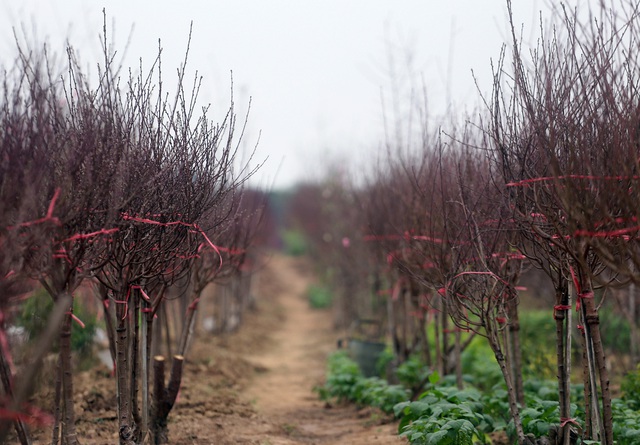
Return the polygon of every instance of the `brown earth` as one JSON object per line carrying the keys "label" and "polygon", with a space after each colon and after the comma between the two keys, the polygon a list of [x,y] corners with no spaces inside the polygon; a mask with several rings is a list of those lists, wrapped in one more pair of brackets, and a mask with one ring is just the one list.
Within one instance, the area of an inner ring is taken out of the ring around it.
{"label": "brown earth", "polygon": [[[275,255],[268,260],[259,274],[254,292],[258,299],[257,309],[246,316],[238,333],[216,338],[200,333],[188,355],[181,392],[169,419],[170,442],[178,445],[231,444],[280,445],[299,444],[401,444],[407,442],[396,435],[397,425],[392,419],[375,410],[328,404],[319,400],[312,387],[322,383],[327,356],[335,347],[337,336],[332,327],[331,312],[311,309],[305,298],[305,291],[314,278],[310,267],[304,260]],[[76,382],[78,422],[78,432],[82,444],[117,444],[117,430],[115,412],[115,382],[106,368],[97,368],[78,375]],[[36,431],[34,443],[48,443],[49,431]]]}

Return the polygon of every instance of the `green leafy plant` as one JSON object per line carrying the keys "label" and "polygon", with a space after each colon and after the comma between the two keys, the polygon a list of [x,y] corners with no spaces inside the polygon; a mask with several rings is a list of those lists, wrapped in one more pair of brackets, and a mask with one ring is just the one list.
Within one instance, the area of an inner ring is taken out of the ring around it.
{"label": "green leafy plant", "polygon": [[636,409],[640,409],[640,365],[638,365],[635,370],[628,373],[624,377],[621,385],[621,389],[623,393],[623,397],[626,402],[632,407]]}
{"label": "green leafy plant", "polygon": [[469,375],[473,376],[474,386],[487,391],[503,381],[503,377],[493,353],[485,339],[477,336],[472,341],[462,354],[461,359],[463,373]]}
{"label": "green leafy plant", "polygon": [[332,292],[327,288],[323,286],[317,285],[312,285],[308,288],[307,293],[308,299],[311,307],[315,309],[323,309],[328,308],[332,305],[333,297]]}
{"label": "green leafy plant", "polygon": [[[439,373],[431,369],[418,357],[413,356],[396,368],[395,376],[402,385],[411,391],[411,399],[414,400],[419,394],[428,389],[432,388],[441,381],[441,377]],[[455,379],[444,383],[444,386],[455,386]],[[449,375],[444,378],[449,380]]]}
{"label": "green leafy plant", "polygon": [[428,368],[419,358],[412,356],[398,367],[396,371],[396,376],[403,385],[408,388],[419,390],[423,389],[423,386],[433,380],[432,384],[439,380],[439,375]]}
{"label": "green leafy plant", "polygon": [[[552,435],[552,429],[558,430],[561,422],[559,413],[558,386],[556,380],[540,379],[531,379],[524,382],[526,408],[521,409],[520,414],[525,434],[535,438],[548,437]],[[571,396],[571,417],[577,419],[584,419],[584,412],[581,408],[584,395],[582,383],[570,386]],[[510,419],[506,429],[508,435],[515,440],[515,429],[513,423]]]}
{"label": "green leafy plant", "polygon": [[420,418],[413,423],[410,429],[401,434],[409,439],[412,444],[439,445],[474,445],[475,429],[472,423],[465,419],[447,420],[443,422],[438,422],[428,418]]}
{"label": "green leafy plant", "polygon": [[[551,339],[555,338],[555,321],[550,311],[530,310],[520,313],[520,329],[519,334],[522,350],[527,352],[522,357],[523,375],[525,379],[530,378],[554,380],[557,373],[556,350],[553,342],[540,341],[541,338]],[[599,312],[603,343],[608,350],[620,353],[628,353],[630,341],[630,328],[628,322],[613,311],[611,307],[605,304]],[[579,350],[578,342],[579,336],[575,335],[573,339],[575,352]],[[577,362],[581,358],[576,355],[574,358]]]}
{"label": "green leafy plant", "polygon": [[600,323],[602,326],[602,338],[605,348],[616,353],[627,354],[630,352],[631,337],[631,329],[629,323],[626,318],[618,313],[613,309],[611,304],[604,304],[599,311]]}
{"label": "green leafy plant", "polygon": [[[30,339],[36,338],[44,331],[49,315],[53,308],[53,301],[44,289],[40,289],[27,299],[21,309],[16,320],[16,324],[23,327],[27,333]],[[79,321],[80,319],[83,325],[81,326],[75,322],[72,325],[71,338],[71,349],[79,354],[81,361],[89,358],[91,354],[93,345],[93,341],[98,324],[97,319],[95,314],[87,310],[87,309],[77,297],[74,301],[74,313]]]}
{"label": "green leafy plant", "polygon": [[390,370],[390,365],[393,361],[395,357],[393,351],[391,347],[387,347],[380,355],[376,363],[376,371],[379,376],[385,376],[388,378],[387,372]]}
{"label": "green leafy plant", "polygon": [[630,400],[626,399],[612,399],[612,408],[614,420],[614,426],[613,428],[614,436],[617,445],[630,445],[640,443],[640,411],[636,407],[638,402]]}
{"label": "green leafy plant", "polygon": [[[457,389],[453,376],[442,377],[421,366],[419,360],[409,360],[398,368],[398,379],[405,385],[412,385],[420,378],[427,378],[426,390],[414,401],[409,400],[410,391],[403,385],[390,385],[384,380],[377,377],[364,378],[355,362],[343,351],[330,355],[326,384],[316,390],[324,400],[335,398],[361,405],[374,406],[399,418],[399,434],[407,438],[411,444],[446,445],[465,445],[490,444],[489,433],[504,430],[513,440],[515,432],[509,413],[507,394],[503,382],[483,391],[470,386],[462,390]],[[560,427],[557,381],[545,379],[528,379],[524,385],[526,406],[520,412],[525,434],[534,439],[550,436]],[[630,374],[625,381],[625,398],[613,400],[614,434],[617,445],[630,445],[640,443],[640,411],[637,407],[637,393],[640,370]],[[571,418],[583,419],[585,414],[582,410],[583,386],[571,385]],[[597,445],[592,441],[583,441],[584,445]]]}
{"label": "green leafy plant", "polygon": [[290,230],[284,230],[281,234],[282,240],[284,245],[283,247],[286,254],[293,256],[301,256],[307,253],[309,249],[309,245],[305,236],[301,231],[289,229]]}
{"label": "green leafy plant", "polygon": [[394,410],[396,416],[402,418],[398,429],[401,435],[407,437],[412,444],[429,444],[473,445],[475,441],[484,444],[490,443],[487,432],[493,431],[493,423],[491,418],[484,415],[480,392],[472,388],[462,390],[452,387],[437,387],[424,392],[417,401],[399,403]]}
{"label": "green leafy plant", "polygon": [[94,341],[98,324],[96,314],[88,310],[86,306],[82,304],[78,298],[74,302],[74,313],[84,326],[80,326],[77,322],[72,328],[71,343],[72,350],[77,352],[81,360],[80,366],[84,368],[93,364],[92,359],[93,355]]}
{"label": "green leafy plant", "polygon": [[350,401],[360,405],[364,405],[376,407],[387,413],[393,412],[395,405],[409,398],[409,391],[400,385],[389,385],[386,380],[376,377],[365,378],[361,373],[357,364],[341,351],[331,355],[328,362],[328,371],[326,381],[324,385],[315,389],[324,401],[335,397],[340,401]]}
{"label": "green leafy plant", "polygon": [[[536,401],[530,401],[526,408],[521,411],[520,414],[525,434],[530,434],[535,437],[548,436],[552,425],[557,425],[560,423],[559,410],[559,402],[555,401],[546,401],[534,399]],[[515,430],[512,420],[507,427],[507,432],[510,437],[515,438]]]}
{"label": "green leafy plant", "polygon": [[342,350],[331,355],[328,360],[326,381],[324,385],[316,388],[315,389],[323,400],[328,400],[332,398],[336,398],[340,401],[353,401],[353,395],[354,387],[359,379],[363,378],[360,370],[357,364],[346,355],[348,354]]}
{"label": "green leafy plant", "polygon": [[376,377],[360,378],[354,387],[353,395],[353,401],[361,405],[373,406],[379,408],[386,413],[393,413],[395,405],[407,400],[409,396],[407,389],[400,385],[389,385],[386,380]]}
{"label": "green leafy plant", "polygon": [[533,378],[554,379],[557,373],[556,352],[554,342],[550,341],[540,341],[541,338],[554,339],[556,335],[556,331],[555,321],[551,312],[542,310],[530,310],[528,311],[523,311],[519,314],[520,322],[519,336],[521,345],[521,350],[527,352],[522,357],[522,370],[524,379]]}
{"label": "green leafy plant", "polygon": [[498,431],[505,430],[510,420],[508,396],[507,391],[504,384],[497,384],[492,390],[487,392],[482,395],[483,411],[485,418],[492,426],[494,431]]}

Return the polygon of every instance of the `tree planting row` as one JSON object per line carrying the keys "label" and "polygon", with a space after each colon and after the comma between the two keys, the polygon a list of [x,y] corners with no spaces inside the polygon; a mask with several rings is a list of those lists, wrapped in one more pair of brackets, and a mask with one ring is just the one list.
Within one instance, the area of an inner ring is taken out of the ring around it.
{"label": "tree planting row", "polygon": [[[546,273],[555,292],[555,303],[548,309],[556,324],[556,337],[539,339],[556,345],[559,410],[559,443],[569,444],[576,431],[586,443],[613,444],[612,392],[599,312],[604,297],[638,283],[640,266],[638,243],[640,208],[640,120],[638,48],[640,20],[637,1],[603,2],[591,10],[557,7],[552,17],[540,23],[540,38],[532,47],[524,48],[520,29],[511,18],[509,40],[491,66],[493,81],[489,94],[481,95],[482,107],[464,119],[452,118],[434,127],[426,116],[427,101],[418,100],[410,116],[400,116],[386,143],[386,153],[367,181],[350,184],[337,174],[315,189],[321,206],[314,219],[301,207],[297,208],[299,227],[308,227],[314,251],[338,293],[337,322],[345,327],[358,320],[375,319],[384,325],[398,365],[417,353],[442,375],[456,375],[459,388],[463,388],[460,354],[476,335],[485,337],[501,370],[508,394],[508,406],[518,444],[529,443],[522,422],[522,410],[526,407],[519,336],[520,279],[525,271],[536,268]],[[570,394],[573,366],[572,344],[578,344],[584,392],[581,418],[572,417]],[[632,326],[636,324],[635,296],[631,293],[627,305]],[[314,187],[301,190],[309,196]],[[304,224],[304,214],[313,224]]]}
{"label": "tree planting row", "polygon": [[[19,44],[19,56],[3,74],[0,102],[0,375],[5,395],[1,403],[0,442],[4,441],[13,424],[21,444],[30,443],[28,423],[46,423],[52,426],[51,443],[79,444],[74,407],[74,371],[70,341],[72,330],[82,328],[83,321],[73,313],[75,294],[85,288],[100,301],[114,367],[119,444],[167,443],[167,420],[180,387],[183,364],[201,294],[207,284],[216,281],[237,282],[236,291],[246,292],[246,250],[259,216],[257,200],[243,195],[243,183],[252,172],[238,162],[239,141],[233,101],[219,123],[211,121],[209,108],[197,105],[201,77],[187,78],[186,60],[170,78],[175,87],[170,94],[165,86],[160,55],[149,65],[126,70],[116,62],[118,55],[109,48],[106,30],[103,37],[103,58],[96,71],[87,72],[70,46],[62,62],[51,55],[49,49],[28,49]],[[54,302],[44,333],[27,343],[27,361],[16,371],[6,333],[18,308],[36,287],[43,287]],[[59,351],[53,416],[27,404],[43,359],[55,341]],[[182,330],[170,356],[153,355],[162,337],[160,326],[171,311]]]}

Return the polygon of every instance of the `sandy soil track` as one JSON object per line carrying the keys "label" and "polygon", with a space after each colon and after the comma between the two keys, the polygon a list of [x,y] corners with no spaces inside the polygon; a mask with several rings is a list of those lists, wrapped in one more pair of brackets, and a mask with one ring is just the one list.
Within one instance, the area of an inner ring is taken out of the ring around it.
{"label": "sandy soil track", "polygon": [[329,353],[335,349],[336,335],[332,329],[332,321],[330,312],[310,309],[304,294],[312,278],[308,268],[299,260],[282,257],[274,257],[268,271],[276,291],[276,302],[282,309],[282,322],[271,335],[273,343],[263,351],[251,357],[251,362],[264,371],[255,377],[246,389],[245,396],[254,400],[259,416],[266,418],[270,426],[256,443],[273,444],[383,444],[404,443],[395,434],[397,426],[393,423],[382,423],[378,413],[368,410],[359,411],[352,407],[332,407],[320,401],[312,391],[313,386],[321,383],[324,375],[326,359]]}

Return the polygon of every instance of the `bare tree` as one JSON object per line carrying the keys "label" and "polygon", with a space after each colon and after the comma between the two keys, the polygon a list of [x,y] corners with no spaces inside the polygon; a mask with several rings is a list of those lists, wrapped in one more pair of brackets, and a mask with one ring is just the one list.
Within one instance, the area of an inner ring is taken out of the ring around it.
{"label": "bare tree", "polygon": [[579,306],[585,358],[585,390],[588,414],[584,431],[584,439],[596,439],[608,444],[613,443],[610,390],[595,296],[598,287],[619,284],[617,277],[630,277],[630,253],[636,248],[624,239],[629,212],[614,196],[633,195],[636,179],[627,173],[637,162],[634,136],[637,131],[637,100],[629,98],[637,81],[637,62],[635,58],[637,7],[633,2],[622,1],[615,5],[603,2],[582,22],[577,12],[558,8],[551,32],[543,32],[539,43],[528,60],[524,55],[512,22],[512,74],[506,75],[501,62],[495,70],[496,76],[494,95],[491,102],[492,130],[497,163],[506,184],[510,187],[509,196],[515,211],[514,218],[521,227],[524,253],[553,277],[558,297],[555,308],[557,323],[561,411],[565,444],[569,441],[568,387],[570,363],[570,316],[571,301],[567,283],[571,283]]}

